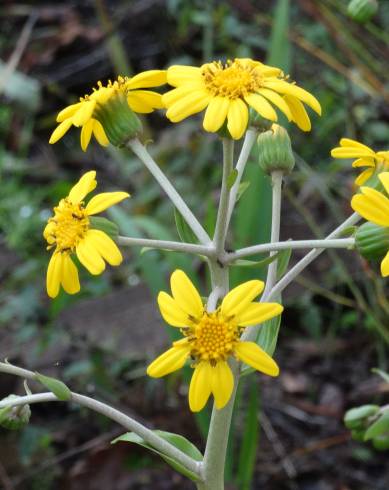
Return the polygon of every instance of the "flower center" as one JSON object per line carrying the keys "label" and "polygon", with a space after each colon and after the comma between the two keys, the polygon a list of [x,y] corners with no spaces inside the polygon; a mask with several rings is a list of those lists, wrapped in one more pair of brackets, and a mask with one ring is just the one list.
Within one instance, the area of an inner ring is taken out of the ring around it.
{"label": "flower center", "polygon": [[257,66],[246,63],[244,64],[238,60],[233,61],[229,61],[224,65],[220,62],[214,62],[203,66],[202,74],[205,85],[208,90],[212,95],[217,96],[227,97],[231,99],[241,98],[249,94],[254,92],[261,87],[264,78]]}
{"label": "flower center", "polygon": [[234,345],[238,340],[239,336],[239,332],[236,325],[233,321],[227,321],[221,317],[219,310],[211,313],[204,312],[202,318],[191,328],[190,339],[192,346],[191,355],[197,359],[202,360],[207,360],[211,361],[224,360],[232,353]]}
{"label": "flower center", "polygon": [[49,244],[49,248],[56,246],[57,250],[62,252],[67,251],[73,251],[78,244],[84,237],[89,228],[89,219],[84,207],[81,203],[75,204],[71,203],[67,198],[61,200],[58,206],[54,208],[54,217],[50,218],[45,230],[44,235]]}

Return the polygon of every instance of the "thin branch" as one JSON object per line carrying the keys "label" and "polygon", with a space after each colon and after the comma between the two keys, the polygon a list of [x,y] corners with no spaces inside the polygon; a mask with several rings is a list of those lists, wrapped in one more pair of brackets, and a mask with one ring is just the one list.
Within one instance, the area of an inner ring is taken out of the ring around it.
{"label": "thin branch", "polygon": [[158,249],[170,251],[175,251],[193,254],[202,255],[209,257],[214,255],[215,250],[212,244],[207,246],[188,243],[177,242],[173,241],[157,240],[141,238],[135,238],[131,237],[119,236],[118,239],[118,244],[122,246],[134,246],[149,247],[154,249]]}

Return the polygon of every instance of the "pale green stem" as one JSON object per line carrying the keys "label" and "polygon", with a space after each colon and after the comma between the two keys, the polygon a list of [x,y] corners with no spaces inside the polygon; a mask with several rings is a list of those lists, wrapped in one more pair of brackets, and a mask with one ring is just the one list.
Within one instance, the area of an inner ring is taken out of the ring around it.
{"label": "pale green stem", "polygon": [[232,171],[233,167],[234,140],[228,138],[223,138],[223,170],[221,191],[217,217],[213,242],[216,250],[216,254],[220,254],[224,249],[227,230],[227,219],[229,196],[228,179]]}
{"label": "pale green stem", "polygon": [[246,133],[245,137],[239,157],[235,168],[238,173],[235,181],[231,189],[229,199],[227,215],[227,228],[228,228],[232,215],[236,202],[241,181],[249,156],[256,139],[257,133],[255,129],[249,129]]}
{"label": "pale green stem", "polygon": [[202,255],[207,257],[211,257],[215,255],[215,250],[211,242],[208,246],[202,245],[198,245],[189,243],[185,243],[172,241],[161,240],[157,240],[141,238],[135,238],[131,237],[119,236],[118,239],[118,244],[122,246],[139,246],[148,248],[165,250],[170,251],[185,252],[183,253]]}
{"label": "pale green stem", "polygon": [[[86,396],[71,392],[71,398],[69,401],[88,408],[109,418],[123,427],[128,431],[136,433],[157,450],[179,462],[186,468],[197,475],[201,478],[201,463],[191,458],[171,444],[160,437],[153,431],[147,428],[140,423],[116,409],[104,403],[98,401]],[[29,395],[5,402],[0,402],[0,408],[4,408],[8,406],[14,406],[33,403],[60,401],[53,393],[40,393],[33,395]],[[0,372],[9,374],[36,381],[36,374],[32,372],[7,363],[0,363]]]}
{"label": "pale green stem", "polygon": [[174,205],[181,214],[187,223],[201,243],[207,245],[212,241],[206,232],[192,212],[179,194],[151,156],[143,144],[137,139],[133,139],[126,143],[144,164],[168,196]]}
{"label": "pale green stem", "polygon": [[352,249],[355,245],[355,238],[345,238],[343,239],[329,239],[299,240],[295,241],[293,240],[271,243],[261,244],[243,248],[220,257],[221,262],[224,264],[228,264],[234,261],[245,257],[267,252],[285,250],[306,249],[321,248],[326,249],[330,248],[332,249],[341,248]]}
{"label": "pale green stem", "polygon": [[[271,243],[278,242],[280,234],[281,205],[283,174],[282,171],[274,171],[271,173],[272,185],[272,212],[271,235]],[[275,260],[269,264],[268,269],[265,289],[262,297],[264,301],[275,283],[277,278],[277,260]],[[270,254],[274,255],[275,251]]]}

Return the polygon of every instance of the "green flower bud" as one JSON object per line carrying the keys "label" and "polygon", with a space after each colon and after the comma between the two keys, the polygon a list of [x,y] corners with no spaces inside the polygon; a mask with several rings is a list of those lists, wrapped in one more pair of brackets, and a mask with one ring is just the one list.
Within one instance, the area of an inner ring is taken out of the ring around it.
{"label": "green flower bud", "polygon": [[118,91],[116,95],[112,96],[105,104],[101,104],[95,109],[94,116],[102,125],[109,141],[115,146],[120,147],[126,144],[131,139],[137,137],[142,130],[142,125],[136,114],[132,111],[128,105],[126,97],[122,92]]}
{"label": "green flower bud", "polygon": [[366,222],[358,228],[355,235],[356,247],[360,254],[367,259],[374,260],[380,260],[385,256],[389,249],[389,227],[382,227],[370,222]]}
{"label": "green flower bud", "polygon": [[[8,407],[0,409],[0,426],[12,430],[18,430],[22,428],[28,424],[31,415],[31,411],[29,405],[20,405],[13,407]],[[16,395],[11,394],[7,397],[1,400],[1,402],[5,402],[13,400],[20,398]]]}
{"label": "green flower bud", "polygon": [[286,130],[281,126],[277,124],[273,124],[270,130],[263,133],[258,136],[257,141],[259,153],[258,162],[264,172],[270,174],[274,171],[281,171],[285,173],[290,173],[293,169],[295,162],[290,139]]}
{"label": "green flower bud", "polygon": [[249,123],[250,127],[256,128],[258,132],[263,132],[268,131],[272,128],[273,122],[270,120],[263,117],[257,112],[251,108],[250,107],[249,114]]}
{"label": "green flower bud", "polygon": [[351,0],[349,3],[347,8],[348,14],[353,20],[362,24],[367,22],[374,16],[378,9],[378,4],[377,0]]}

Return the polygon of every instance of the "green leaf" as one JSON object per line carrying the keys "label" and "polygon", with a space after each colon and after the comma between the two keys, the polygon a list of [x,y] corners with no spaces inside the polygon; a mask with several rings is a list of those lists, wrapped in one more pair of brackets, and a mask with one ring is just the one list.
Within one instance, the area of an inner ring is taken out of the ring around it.
{"label": "green leaf", "polygon": [[180,213],[175,207],[174,210],[174,214],[175,222],[178,234],[182,242],[187,243],[198,243],[198,239],[197,238]]}
{"label": "green leaf", "polygon": [[268,54],[265,62],[270,65],[279,67],[287,73],[290,71],[291,49],[290,50],[291,45],[288,37],[289,27],[289,22],[290,0],[278,0],[275,7],[273,17],[274,20],[270,38],[270,45],[268,50]]}
{"label": "green leaf", "polygon": [[243,267],[262,267],[269,264],[273,262],[279,257],[280,253],[281,252],[277,252],[277,253],[271,256],[266,257],[266,258],[259,261],[254,261],[243,259],[238,259],[231,263],[230,265],[236,267],[234,266]]}
{"label": "green leaf", "polygon": [[[114,444],[118,442],[128,442],[137,444],[150,450],[159,455],[170,465],[177,471],[194,481],[198,481],[198,476],[184,467],[172,458],[164,454],[160,451],[156,449],[144,440],[143,438],[132,432],[130,432],[119,436],[110,443]],[[196,446],[182,436],[177,434],[159,430],[153,431],[159,436],[192,458],[197,461],[202,461],[203,456]]]}
{"label": "green leaf", "polygon": [[40,382],[60,400],[62,401],[66,401],[71,399],[71,392],[69,388],[61,381],[57,379],[51,377],[45,376],[37,372],[36,371],[35,376],[36,380]]}
{"label": "green leaf", "polygon": [[238,202],[250,185],[250,181],[244,181],[239,184],[237,193],[236,202]]}
{"label": "green leaf", "polygon": [[346,237],[350,237],[354,236],[357,230],[358,230],[358,226],[350,226],[346,228],[339,234],[338,238]]}
{"label": "green leaf", "polygon": [[92,226],[92,228],[100,230],[104,232],[114,240],[117,240],[117,238],[119,234],[119,228],[116,223],[113,222],[103,217],[101,217],[91,216],[89,219]]}
{"label": "green leaf", "polygon": [[230,190],[234,184],[238,176],[238,171],[237,169],[233,169],[229,175],[227,179],[227,189]]}
{"label": "green leaf", "polygon": [[271,356],[273,356],[277,343],[279,331],[281,323],[281,319],[282,315],[277,316],[267,321],[260,327],[257,340],[257,344],[267,353]]}
{"label": "green leaf", "polygon": [[292,252],[292,251],[291,247],[290,249],[283,250],[279,252],[278,260],[277,265],[277,280],[279,280],[285,273],[288,267]]}
{"label": "green leaf", "polygon": [[386,433],[389,433],[389,411],[383,413],[383,415],[376,420],[366,431],[364,440],[367,441],[373,439]]}
{"label": "green leaf", "polygon": [[389,383],[389,374],[377,368],[373,368],[371,371],[374,373],[379,375],[385,382]]}
{"label": "green leaf", "polygon": [[344,417],[344,422],[347,428],[352,429],[356,429],[360,428],[364,420],[369,417],[375,415],[379,410],[381,408],[377,405],[365,405],[359,407],[353,408],[347,411]]}

